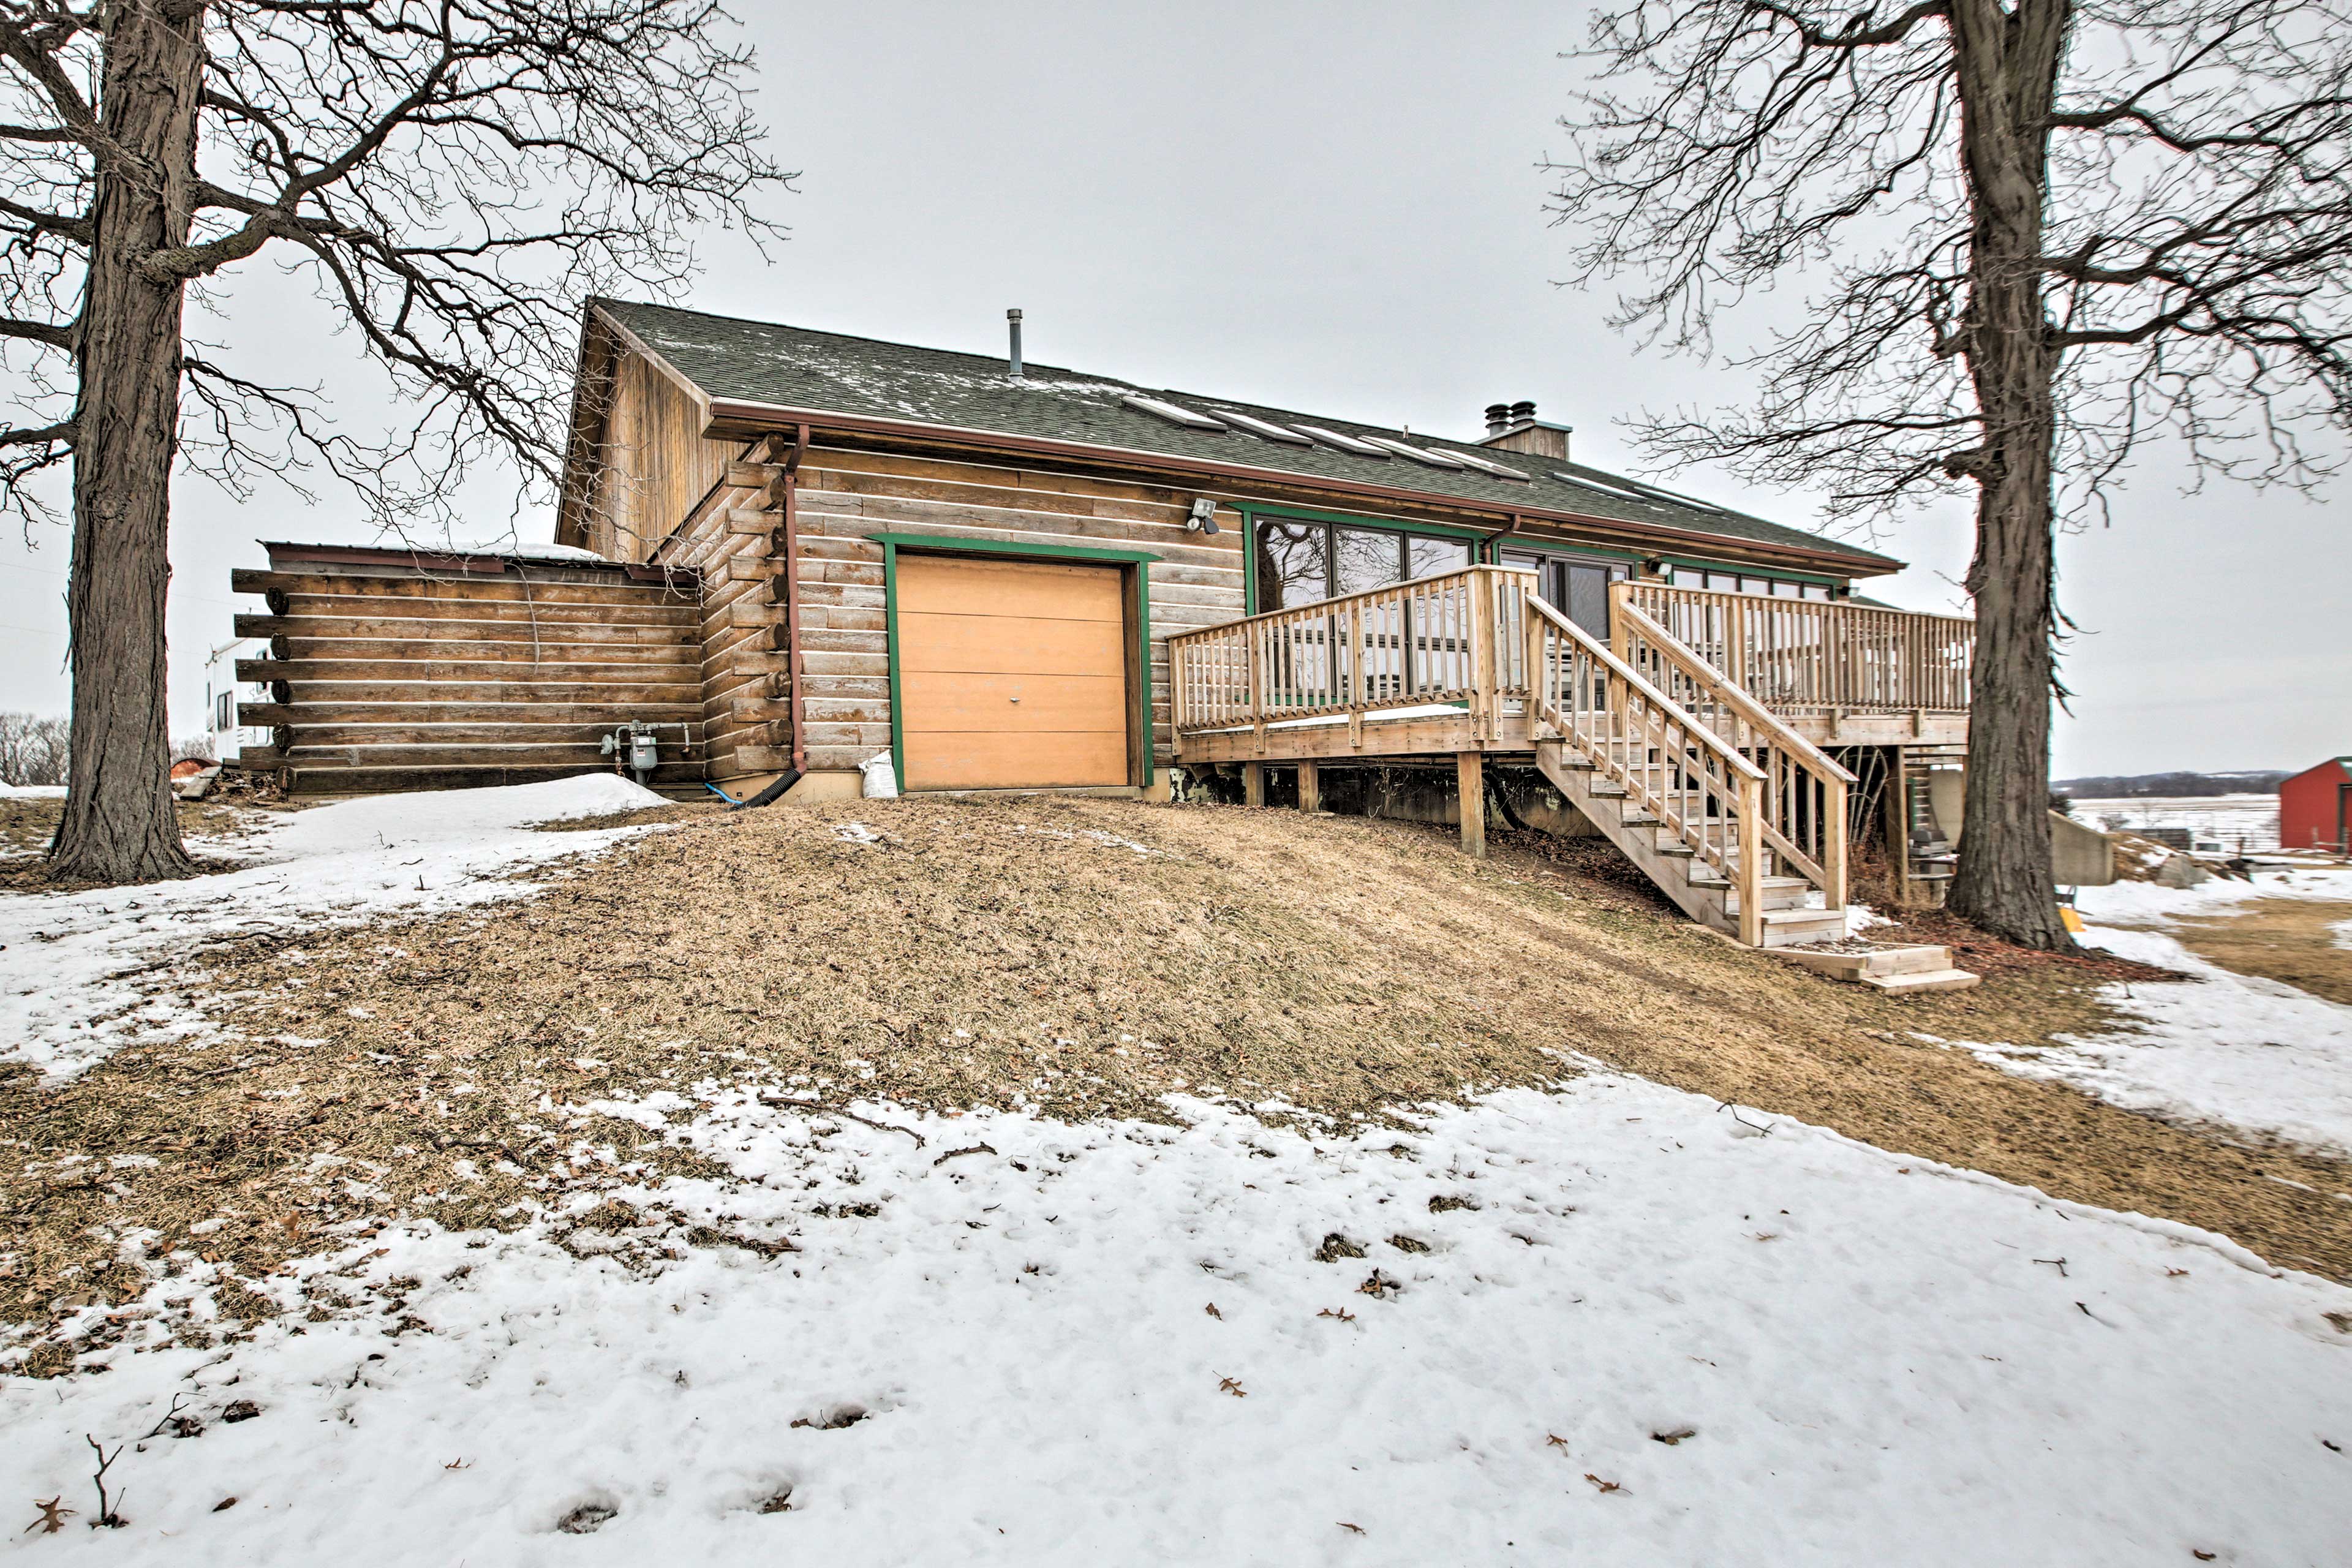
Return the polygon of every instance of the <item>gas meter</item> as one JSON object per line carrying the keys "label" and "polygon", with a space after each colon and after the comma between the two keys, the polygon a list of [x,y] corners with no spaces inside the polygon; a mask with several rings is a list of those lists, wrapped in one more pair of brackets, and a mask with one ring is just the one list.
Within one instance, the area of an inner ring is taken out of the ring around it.
{"label": "gas meter", "polygon": [[[640,721],[631,721],[625,728],[616,730],[602,738],[602,754],[614,759],[616,771],[625,767],[634,773],[641,785],[646,784],[660,762],[656,731],[661,727]],[[683,731],[685,725],[676,726]]]}

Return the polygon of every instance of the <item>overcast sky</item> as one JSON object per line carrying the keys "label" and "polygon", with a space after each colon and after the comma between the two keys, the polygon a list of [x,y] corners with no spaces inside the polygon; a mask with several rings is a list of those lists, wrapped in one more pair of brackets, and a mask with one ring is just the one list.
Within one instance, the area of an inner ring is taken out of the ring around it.
{"label": "overcast sky", "polygon": [[[890,5],[749,11],[775,152],[803,176],[773,207],[793,234],[765,263],[723,234],[705,244],[709,273],[686,303],[718,311],[960,350],[1001,351],[1006,306],[1022,306],[1031,359],[1145,383],[1471,437],[1486,403],[1534,398],[1545,417],[1572,424],[1580,460],[1647,473],[1612,423],[1634,409],[1717,400],[1736,384],[1695,362],[1638,353],[1604,326],[1609,300],[1562,289],[1563,237],[1546,225],[1542,161],[1577,84],[1582,8],[1574,5],[1194,4],[1184,6]],[[2063,541],[2062,605],[2082,629],[2065,656],[2074,714],[2059,721],[2056,773],[2302,766],[2352,748],[2352,570],[2336,535],[2346,502],[2218,487],[2195,495],[2158,453],[2137,470],[2112,527]],[[205,652],[230,636],[229,568],[265,563],[257,538],[366,542],[355,504],[326,489],[314,505],[274,489],[241,504],[185,479],[175,488],[172,635],[175,729],[200,727]],[[345,372],[349,343],[270,267],[249,265],[193,332],[226,344],[242,364],[331,387],[355,428],[379,430],[394,411]],[[67,537],[0,537],[0,708],[63,710]],[[1867,591],[1914,608],[1964,609],[1967,513],[1945,505],[1864,542],[1914,564]],[[1814,497],[1753,491],[1721,475],[1691,470],[1670,481],[1803,528],[1818,524]],[[507,527],[513,485],[486,474],[473,487],[485,536]],[[533,506],[519,521],[525,538],[550,537],[552,510]]]}

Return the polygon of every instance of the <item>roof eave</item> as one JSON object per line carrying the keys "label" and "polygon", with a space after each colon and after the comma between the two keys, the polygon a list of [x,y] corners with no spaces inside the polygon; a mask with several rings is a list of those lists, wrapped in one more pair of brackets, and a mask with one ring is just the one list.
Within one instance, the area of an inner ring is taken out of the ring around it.
{"label": "roof eave", "polygon": [[1835,568],[1852,576],[1875,576],[1900,572],[1906,563],[1873,553],[1810,548],[1529,505],[1482,502],[1472,498],[1243,464],[1224,463],[1140,449],[1015,435],[994,430],[711,395],[708,403],[709,427],[730,423],[758,426],[805,423],[815,428],[879,436],[942,437],[963,443],[1037,455],[1097,461],[1175,474],[1316,489],[1372,500],[1441,506],[1496,516],[1507,526],[1521,521],[1609,531],[1645,540],[1687,544],[1696,542]]}

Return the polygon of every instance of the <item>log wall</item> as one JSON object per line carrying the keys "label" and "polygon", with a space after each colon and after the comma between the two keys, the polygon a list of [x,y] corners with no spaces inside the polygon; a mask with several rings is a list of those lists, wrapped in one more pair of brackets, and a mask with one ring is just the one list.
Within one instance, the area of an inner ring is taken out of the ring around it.
{"label": "log wall", "polygon": [[237,635],[269,638],[269,658],[237,661],[237,679],[270,683],[272,701],[239,705],[240,723],[272,727],[274,745],[243,751],[247,765],[282,769],[296,793],[351,794],[526,782],[610,768],[600,738],[633,719],[688,728],[664,731],[656,784],[695,786],[702,777],[699,585],[692,575],[636,568],[475,560],[474,569],[345,560],[296,561],[273,558],[273,570],[233,573],[234,590],[265,596],[267,613],[236,616]]}
{"label": "log wall", "polygon": [[[1152,552],[1162,558],[1147,567],[1150,605],[1155,757],[1171,760],[1165,637],[1171,633],[1233,619],[1244,613],[1239,514],[1223,513],[1223,532],[1213,537],[1187,531],[1183,522],[1194,491],[1102,480],[1042,469],[894,455],[818,444],[804,456],[797,475],[805,756],[810,771],[848,770],[888,748],[890,718],[883,552],[877,532]],[[704,707],[713,779],[779,772],[790,760],[791,685],[782,653],[780,541],[766,499],[772,466],[738,462],[724,486],[656,557],[698,570],[706,581]]]}

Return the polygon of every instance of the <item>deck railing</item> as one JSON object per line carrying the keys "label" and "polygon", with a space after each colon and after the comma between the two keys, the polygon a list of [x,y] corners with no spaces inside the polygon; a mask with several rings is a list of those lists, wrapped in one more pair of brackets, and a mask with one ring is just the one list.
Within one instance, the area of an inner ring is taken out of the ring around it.
{"label": "deck railing", "polygon": [[1617,583],[1612,590],[1616,605],[1633,607],[1759,702],[1777,713],[1811,715],[1843,712],[1964,712],[1969,705],[1975,624],[1970,619],[1825,602],[1689,589],[1652,581]]}
{"label": "deck railing", "polygon": [[1483,719],[1527,697],[1523,629],[1536,574],[1515,568],[1475,566],[1173,636],[1169,639],[1175,728],[1188,733],[1423,705],[1459,704]]}

